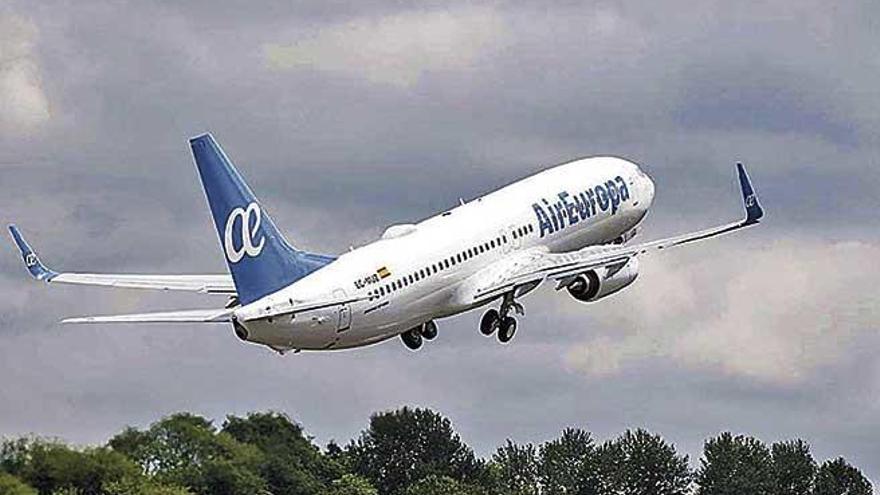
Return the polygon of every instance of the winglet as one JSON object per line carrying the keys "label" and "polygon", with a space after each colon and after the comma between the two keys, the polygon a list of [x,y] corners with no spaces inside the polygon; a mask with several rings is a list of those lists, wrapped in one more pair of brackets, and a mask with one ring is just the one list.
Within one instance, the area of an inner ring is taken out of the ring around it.
{"label": "winglet", "polygon": [[746,218],[743,224],[748,225],[757,223],[764,215],[764,211],[759,202],[756,194],[743,164],[738,162],[736,165],[742,192],[744,205],[746,212]]}
{"label": "winglet", "polygon": [[25,240],[19,230],[14,224],[9,224],[9,230],[13,239],[20,251],[26,267],[31,275],[38,280],[52,281],[50,280],[59,274],[44,266],[35,253]]}

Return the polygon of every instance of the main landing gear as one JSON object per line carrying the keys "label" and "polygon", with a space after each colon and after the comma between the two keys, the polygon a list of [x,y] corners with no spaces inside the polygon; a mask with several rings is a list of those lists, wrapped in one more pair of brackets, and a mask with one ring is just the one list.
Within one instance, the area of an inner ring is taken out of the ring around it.
{"label": "main landing gear", "polygon": [[512,316],[507,315],[512,308],[517,315],[524,315],[524,309],[522,305],[513,300],[512,294],[506,294],[501,305],[500,310],[490,309],[485,312],[480,322],[480,331],[484,336],[489,336],[498,331],[497,338],[502,343],[508,343],[515,335],[517,328],[517,320]]}
{"label": "main landing gear", "polygon": [[405,332],[400,335],[403,342],[406,347],[414,351],[419,349],[422,345],[424,340],[430,341],[437,337],[438,333],[438,328],[435,322],[432,320],[420,325],[419,325]]}

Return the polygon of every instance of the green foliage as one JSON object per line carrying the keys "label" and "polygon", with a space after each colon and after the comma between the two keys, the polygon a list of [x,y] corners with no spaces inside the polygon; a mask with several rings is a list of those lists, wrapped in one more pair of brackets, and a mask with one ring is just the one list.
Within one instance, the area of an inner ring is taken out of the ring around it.
{"label": "green foliage", "polygon": [[340,478],[332,482],[329,487],[323,491],[321,495],[377,495],[378,491],[371,485],[369,481],[362,477],[352,474],[345,474]]}
{"label": "green foliage", "polygon": [[348,446],[348,454],[353,470],[371,481],[381,495],[392,495],[402,493],[409,485],[430,475],[447,476],[455,480],[467,482],[479,476],[481,468],[472,451],[455,433],[449,420],[434,412],[426,409],[411,409],[406,407],[395,411],[372,415],[368,430],[363,431],[359,439]]}
{"label": "green foliage", "polygon": [[266,490],[266,483],[258,473],[259,467],[264,461],[263,454],[256,446],[238,442],[229,433],[216,431],[209,420],[190,414],[175,414],[159,421],[144,432],[129,428],[110,440],[109,445],[116,451],[124,454],[137,462],[145,475],[153,477],[162,483],[187,487],[198,494],[251,494]]}
{"label": "green foliage", "polygon": [[817,465],[811,454],[809,445],[800,439],[794,441],[774,443],[771,447],[772,468],[774,481],[774,495],[805,495],[811,492],[817,469]]}
{"label": "green foliage", "polygon": [[191,495],[191,492],[185,488],[173,485],[166,485],[142,476],[126,478],[106,484],[103,491],[108,495]]}
{"label": "green foliage", "polygon": [[756,495],[773,495],[775,486],[775,480],[771,454],[763,443],[753,438],[744,436],[734,436],[728,431],[705,443],[701,466],[697,472],[697,480],[700,495],[738,495],[744,493]]}
{"label": "green foliage", "polygon": [[613,440],[597,445],[588,431],[566,428],[559,437],[539,446],[508,441],[495,451],[489,462],[479,460],[453,429],[449,420],[431,410],[405,408],[372,416],[368,428],[344,449],[331,441],[323,452],[288,415],[270,412],[228,417],[219,431],[208,419],[185,413],[169,416],[142,430],[128,427],[112,438],[107,447],[73,448],[56,441],[27,438],[0,441],[0,495],[323,495],[691,495],[872,495],[873,487],[860,471],[840,457],[817,466],[806,443],[800,440],[775,443],[769,448],[754,438],[725,433],[706,441],[698,472],[691,474],[686,456],[676,454],[674,446],[643,430],[630,430]]}
{"label": "green foliage", "polygon": [[36,490],[26,484],[21,480],[14,476],[0,471],[0,495],[35,495],[37,494]]}
{"label": "green foliage", "polygon": [[845,460],[841,457],[831,461],[827,461],[820,466],[817,472],[814,493],[814,495],[872,495],[873,489],[871,484],[858,469],[852,466]]}
{"label": "green foliage", "polygon": [[591,495],[599,493],[598,458],[595,444],[590,433],[584,430],[568,428],[564,430],[559,438],[545,443],[539,448],[538,471],[544,495]]}
{"label": "green foliage", "polygon": [[539,494],[538,471],[538,455],[535,446],[531,444],[519,445],[508,439],[505,445],[496,450],[491,460],[493,484],[496,493],[515,495],[535,495]]}
{"label": "green foliage", "polygon": [[677,454],[674,447],[665,441],[658,435],[653,435],[643,429],[629,430],[612,442],[607,442],[599,449],[598,456],[599,472],[603,479],[600,484],[600,493],[631,495],[685,495],[690,493],[691,477],[687,456]]}
{"label": "green foliage", "polygon": [[286,415],[273,413],[253,413],[244,418],[229,416],[222,430],[240,443],[254,445],[262,451],[263,459],[259,466],[259,472],[266,481],[270,492],[277,494],[300,495],[310,495],[322,492],[331,481],[343,475],[343,470],[339,464],[328,457],[323,456],[318,448],[304,435],[301,427],[289,419]]}
{"label": "green foliage", "polygon": [[445,476],[441,476],[431,475],[413,484],[405,491],[405,495],[488,495],[490,492],[483,488],[477,486],[464,483]]}
{"label": "green foliage", "polygon": [[51,493],[61,491],[73,492],[84,495],[95,495],[102,494],[104,485],[128,477],[138,475],[137,466],[124,456],[107,448],[90,448],[80,451],[59,443],[35,441],[28,447],[27,462],[21,468],[19,475],[22,479],[41,493]]}
{"label": "green foliage", "polygon": [[25,437],[16,439],[4,440],[0,445],[0,471],[15,474],[20,473],[29,460],[30,456],[30,448],[34,441]]}

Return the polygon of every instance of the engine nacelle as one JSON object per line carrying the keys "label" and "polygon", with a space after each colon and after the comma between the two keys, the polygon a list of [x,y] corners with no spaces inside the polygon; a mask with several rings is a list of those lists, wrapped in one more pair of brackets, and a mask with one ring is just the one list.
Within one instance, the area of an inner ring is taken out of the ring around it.
{"label": "engine nacelle", "polygon": [[567,288],[572,297],[583,302],[593,302],[615,293],[621,290],[634,282],[638,276],[639,267],[637,259],[632,258],[624,267],[609,277],[606,268],[598,270],[590,270],[578,276]]}

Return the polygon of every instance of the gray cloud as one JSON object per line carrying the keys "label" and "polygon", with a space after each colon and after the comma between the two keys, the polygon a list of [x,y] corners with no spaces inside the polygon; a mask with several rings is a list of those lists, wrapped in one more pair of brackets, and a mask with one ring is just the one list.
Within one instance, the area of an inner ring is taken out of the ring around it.
{"label": "gray cloud", "polygon": [[704,437],[728,428],[774,439],[804,435],[822,456],[843,454],[878,478],[876,397],[880,374],[872,356],[877,313],[871,287],[877,273],[880,103],[876,90],[880,61],[868,47],[876,45],[877,2],[674,2],[648,7],[643,1],[541,4],[520,3],[276,2],[257,10],[238,2],[171,5],[18,3],[0,8],[0,56],[0,106],[28,111],[4,113],[0,141],[1,212],[21,224],[46,261],[67,269],[139,272],[219,272],[225,270],[185,138],[210,128],[293,239],[308,249],[333,253],[371,241],[389,223],[412,221],[566,159],[609,152],[643,162],[658,184],[658,197],[644,234],[646,239],[733,218],[740,213],[730,165],[746,160],[769,212],[767,224],[750,232],[645,260],[643,277],[629,292],[587,307],[546,290],[527,299],[528,315],[514,345],[503,347],[476,334],[477,313],[442,322],[443,337],[414,356],[394,342],[352,352],[281,357],[236,341],[226,327],[60,327],[55,322],[69,315],[218,305],[223,299],[43,286],[29,283],[11,246],[0,263],[0,434],[45,433],[83,442],[99,442],[126,423],[145,424],[170,411],[186,409],[213,416],[264,408],[286,409],[320,439],[347,439],[364,426],[368,412],[413,403],[437,408],[450,416],[482,454],[509,435],[519,440],[542,440],[575,423],[608,437],[632,425],[656,429],[696,456]]}

